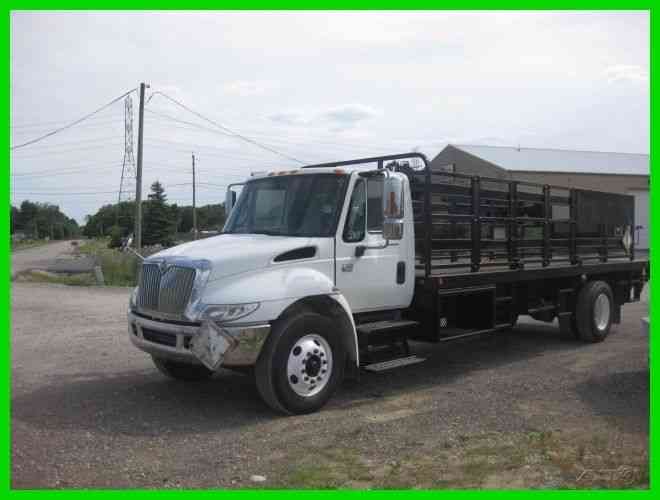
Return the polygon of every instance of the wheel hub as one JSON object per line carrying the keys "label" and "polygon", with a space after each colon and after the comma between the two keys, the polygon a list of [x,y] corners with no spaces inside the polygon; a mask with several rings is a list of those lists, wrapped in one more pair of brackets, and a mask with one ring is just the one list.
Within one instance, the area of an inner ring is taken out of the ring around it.
{"label": "wheel hub", "polygon": [[610,316],[610,302],[609,298],[606,294],[602,293],[596,298],[594,305],[594,320],[596,327],[600,332],[606,329],[609,322]]}
{"label": "wheel hub", "polygon": [[308,334],[297,340],[290,352],[287,364],[287,376],[291,389],[301,397],[310,397],[319,393],[327,384],[332,373],[332,351],[328,342],[318,334]]}
{"label": "wheel hub", "polygon": [[317,376],[321,370],[321,358],[315,355],[309,357],[305,363],[305,370],[308,375],[312,377]]}

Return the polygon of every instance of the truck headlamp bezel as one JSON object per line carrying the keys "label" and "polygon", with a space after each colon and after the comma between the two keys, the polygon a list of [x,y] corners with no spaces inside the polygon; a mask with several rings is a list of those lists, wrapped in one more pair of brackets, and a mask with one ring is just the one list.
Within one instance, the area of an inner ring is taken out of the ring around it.
{"label": "truck headlamp bezel", "polygon": [[259,308],[260,304],[258,301],[254,303],[226,304],[218,305],[208,305],[205,307],[202,315],[203,319],[212,321],[217,324],[224,324],[236,321],[254,313]]}
{"label": "truck headlamp bezel", "polygon": [[137,308],[137,298],[139,291],[139,286],[137,286],[132,290],[129,301],[129,306],[130,310],[136,310]]}

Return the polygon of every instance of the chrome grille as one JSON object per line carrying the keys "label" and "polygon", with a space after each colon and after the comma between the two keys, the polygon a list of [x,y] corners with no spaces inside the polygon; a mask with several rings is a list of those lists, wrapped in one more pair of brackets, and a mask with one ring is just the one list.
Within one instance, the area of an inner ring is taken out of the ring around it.
{"label": "chrome grille", "polygon": [[137,304],[139,309],[171,315],[182,315],[190,299],[195,279],[195,268],[173,265],[169,265],[162,267],[156,263],[145,263],[142,267],[139,284],[139,291],[137,299]]}

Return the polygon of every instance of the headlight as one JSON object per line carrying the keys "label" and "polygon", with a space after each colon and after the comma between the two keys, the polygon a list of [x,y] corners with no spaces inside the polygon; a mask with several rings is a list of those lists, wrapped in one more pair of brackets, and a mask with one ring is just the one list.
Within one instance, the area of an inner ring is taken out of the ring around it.
{"label": "headlight", "polygon": [[208,305],[204,311],[204,318],[219,323],[231,322],[249,315],[258,309],[260,303],[249,303],[245,304],[217,305]]}
{"label": "headlight", "polygon": [[137,298],[139,290],[139,287],[135,287],[132,292],[130,297],[129,306],[130,304],[130,309],[133,310],[137,308]]}

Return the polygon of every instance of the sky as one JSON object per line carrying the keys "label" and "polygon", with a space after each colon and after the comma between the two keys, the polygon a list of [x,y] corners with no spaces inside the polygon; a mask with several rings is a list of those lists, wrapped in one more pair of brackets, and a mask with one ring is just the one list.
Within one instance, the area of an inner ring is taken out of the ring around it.
{"label": "sky", "polygon": [[[250,172],[291,167],[319,162],[417,150],[432,158],[449,143],[649,153],[649,15],[642,12],[217,12],[13,12],[11,22],[11,139],[13,147],[77,120],[144,82],[148,84],[144,123],[143,198],[154,180],[162,181],[170,202],[192,204],[191,155],[195,153],[199,205],[223,202],[226,184],[243,180]],[[87,120],[36,143],[11,150],[12,202],[19,205],[23,199],[54,203],[81,223],[101,206],[117,200],[125,152],[125,104],[123,98]],[[133,91],[134,137],[137,131],[138,95]],[[191,113],[168,98],[176,100],[198,114]]]}

